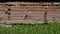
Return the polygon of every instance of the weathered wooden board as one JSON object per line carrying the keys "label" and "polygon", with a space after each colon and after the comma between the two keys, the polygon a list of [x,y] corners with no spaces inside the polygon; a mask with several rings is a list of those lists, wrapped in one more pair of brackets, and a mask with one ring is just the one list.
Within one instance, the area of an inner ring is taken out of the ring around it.
{"label": "weathered wooden board", "polygon": [[[4,23],[8,24],[15,23],[22,23],[26,24],[31,23],[44,23],[45,18],[46,16],[47,22],[57,21],[60,22],[60,6],[39,6],[35,5],[37,6],[20,6],[16,7],[15,5],[15,7],[7,6],[8,7],[4,6],[0,6],[0,23]],[[45,17],[45,11],[47,13]]]}

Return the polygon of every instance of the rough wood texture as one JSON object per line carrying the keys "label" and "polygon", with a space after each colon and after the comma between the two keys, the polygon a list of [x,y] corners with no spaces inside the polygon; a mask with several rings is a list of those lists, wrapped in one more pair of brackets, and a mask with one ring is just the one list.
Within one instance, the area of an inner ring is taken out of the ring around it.
{"label": "rough wood texture", "polygon": [[[32,5],[32,4],[22,4],[23,6],[20,6],[21,4],[18,4],[18,6],[7,6],[1,3],[0,5],[0,23],[12,24],[11,23],[24,23],[24,24],[28,24],[28,23],[44,23],[46,20],[47,22],[53,22],[53,21],[57,21],[60,22],[60,5],[58,4],[59,6],[55,6],[55,5],[54,6],[53,5],[50,6],[50,5],[48,6],[47,4],[46,6],[42,6],[39,3],[38,5],[35,5],[35,4]],[[47,13],[47,15],[45,15],[45,11]],[[1,5],[2,4],[2,5]],[[43,4],[44,5],[44,4]],[[35,6],[34,5],[35,5]],[[38,5],[39,5],[39,6]]]}

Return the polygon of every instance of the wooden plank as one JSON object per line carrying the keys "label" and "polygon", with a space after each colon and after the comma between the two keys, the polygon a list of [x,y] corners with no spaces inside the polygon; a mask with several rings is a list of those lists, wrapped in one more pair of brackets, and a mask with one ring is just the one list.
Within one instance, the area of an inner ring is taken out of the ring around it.
{"label": "wooden plank", "polygon": [[15,17],[10,17],[11,20],[18,20],[16,19],[20,20],[18,19],[22,20],[25,18],[23,17],[17,17],[13,16]]}
{"label": "wooden plank", "polygon": [[10,17],[11,16],[25,16],[27,14],[22,13],[24,14],[16,13],[11,13]]}

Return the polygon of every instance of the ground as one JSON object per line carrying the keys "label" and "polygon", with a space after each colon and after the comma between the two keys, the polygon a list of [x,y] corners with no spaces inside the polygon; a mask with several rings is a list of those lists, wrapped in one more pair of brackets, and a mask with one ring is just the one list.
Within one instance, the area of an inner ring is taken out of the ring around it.
{"label": "ground", "polygon": [[60,23],[57,23],[53,22],[55,23],[43,24],[28,24],[16,25],[12,25],[12,27],[8,27],[0,26],[0,34],[60,34]]}

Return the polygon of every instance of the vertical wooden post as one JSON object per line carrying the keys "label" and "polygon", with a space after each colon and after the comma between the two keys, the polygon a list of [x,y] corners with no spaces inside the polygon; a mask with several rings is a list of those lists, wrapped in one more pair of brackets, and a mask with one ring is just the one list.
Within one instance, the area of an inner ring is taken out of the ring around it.
{"label": "vertical wooden post", "polygon": [[[44,14],[44,22],[46,25],[48,21],[47,20],[47,11],[45,11]],[[45,9],[49,8],[47,7],[47,5]]]}
{"label": "vertical wooden post", "polygon": [[44,16],[44,22],[46,25],[48,21],[47,20],[47,11],[45,11]]}
{"label": "vertical wooden post", "polygon": [[[8,19],[9,21],[10,19],[10,14],[12,13],[8,12],[8,16],[9,14]],[[12,10],[8,8],[8,11],[10,11]]]}

